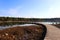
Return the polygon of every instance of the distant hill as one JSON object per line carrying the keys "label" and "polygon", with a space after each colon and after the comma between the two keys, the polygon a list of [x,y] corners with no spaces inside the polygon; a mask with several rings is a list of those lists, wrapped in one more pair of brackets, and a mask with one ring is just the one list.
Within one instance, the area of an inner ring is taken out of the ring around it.
{"label": "distant hill", "polygon": [[60,18],[22,18],[10,17],[0,17],[0,22],[3,21],[24,21],[31,22],[29,21],[34,22],[60,22]]}

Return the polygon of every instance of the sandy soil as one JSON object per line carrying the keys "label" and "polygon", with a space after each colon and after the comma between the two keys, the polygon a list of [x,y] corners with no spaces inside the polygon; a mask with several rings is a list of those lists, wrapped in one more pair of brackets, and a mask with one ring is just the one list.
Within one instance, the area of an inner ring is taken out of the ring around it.
{"label": "sandy soil", "polygon": [[44,40],[60,40],[60,29],[52,25],[45,24],[47,28],[47,34]]}

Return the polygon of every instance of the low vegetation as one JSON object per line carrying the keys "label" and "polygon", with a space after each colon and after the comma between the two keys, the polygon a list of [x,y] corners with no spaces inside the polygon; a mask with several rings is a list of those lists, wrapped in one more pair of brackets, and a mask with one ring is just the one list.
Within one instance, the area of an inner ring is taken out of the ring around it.
{"label": "low vegetation", "polygon": [[2,30],[0,30],[0,40],[42,40],[42,39],[43,35],[42,37],[43,30],[42,26],[27,26],[29,27],[25,26],[25,27],[18,26],[16,27],[10,28]]}
{"label": "low vegetation", "polygon": [[58,28],[60,28],[60,24],[51,24],[57,27]]}

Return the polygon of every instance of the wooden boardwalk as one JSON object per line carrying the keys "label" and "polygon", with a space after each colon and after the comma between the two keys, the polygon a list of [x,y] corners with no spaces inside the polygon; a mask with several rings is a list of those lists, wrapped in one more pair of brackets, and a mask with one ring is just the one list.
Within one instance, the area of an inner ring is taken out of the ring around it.
{"label": "wooden boardwalk", "polygon": [[45,25],[47,28],[47,32],[46,36],[44,40],[60,40],[60,29],[59,29],[56,27],[52,25],[45,24]]}

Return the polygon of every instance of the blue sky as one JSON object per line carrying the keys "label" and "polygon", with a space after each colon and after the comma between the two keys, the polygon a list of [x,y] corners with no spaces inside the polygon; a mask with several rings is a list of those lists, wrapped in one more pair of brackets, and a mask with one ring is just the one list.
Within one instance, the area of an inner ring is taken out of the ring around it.
{"label": "blue sky", "polygon": [[21,17],[34,18],[49,18],[60,17],[60,0],[0,0],[0,16],[6,16],[17,17]]}

